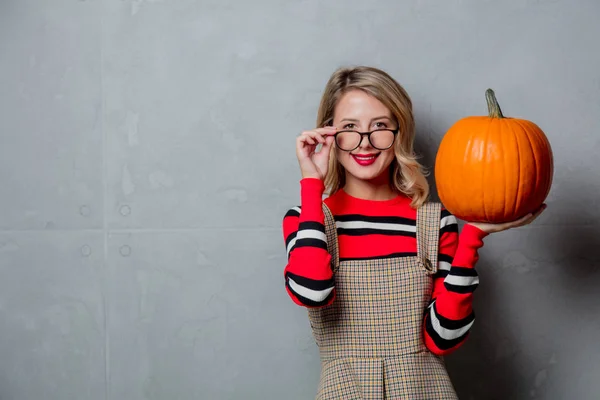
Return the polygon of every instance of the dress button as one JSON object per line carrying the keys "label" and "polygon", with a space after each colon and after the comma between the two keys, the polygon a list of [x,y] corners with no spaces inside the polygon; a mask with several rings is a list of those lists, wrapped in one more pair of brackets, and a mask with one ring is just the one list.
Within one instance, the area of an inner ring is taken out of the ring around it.
{"label": "dress button", "polygon": [[431,261],[429,259],[425,258],[424,261],[424,263],[426,270],[430,272],[433,271],[433,267]]}

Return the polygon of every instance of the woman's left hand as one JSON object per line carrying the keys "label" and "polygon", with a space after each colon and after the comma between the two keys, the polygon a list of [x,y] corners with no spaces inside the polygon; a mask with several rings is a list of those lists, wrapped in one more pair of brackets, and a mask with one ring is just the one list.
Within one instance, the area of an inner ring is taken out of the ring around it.
{"label": "woman's left hand", "polygon": [[520,219],[510,222],[497,224],[474,222],[468,222],[468,224],[472,225],[483,231],[487,233],[494,233],[503,231],[509,229],[522,226],[529,224],[535,220],[546,208],[546,204],[542,204],[542,205],[536,212],[528,214]]}

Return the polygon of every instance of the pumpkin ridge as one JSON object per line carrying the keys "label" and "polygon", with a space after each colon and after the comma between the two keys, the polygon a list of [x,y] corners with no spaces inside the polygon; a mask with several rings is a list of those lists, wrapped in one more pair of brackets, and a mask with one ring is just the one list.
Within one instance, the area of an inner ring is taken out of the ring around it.
{"label": "pumpkin ridge", "polygon": [[522,162],[521,158],[522,156],[521,152],[522,148],[519,141],[519,134],[515,132],[514,128],[511,122],[507,124],[507,125],[512,133],[517,147],[516,156],[517,154],[517,163],[518,173],[516,174],[518,177],[516,192],[516,196],[514,196],[515,200],[515,204],[513,204],[513,210],[519,210],[521,203],[521,198],[522,190],[521,190],[523,178],[523,170],[521,162]]}
{"label": "pumpkin ridge", "polygon": [[[488,147],[490,132],[492,129],[494,123],[494,119],[490,119],[487,125],[486,133],[484,141],[484,152],[483,157],[487,162],[487,155]],[[486,221],[489,221],[488,211],[486,205],[485,190],[483,190],[481,198],[482,202],[481,207],[484,213],[484,217]],[[482,181],[479,187],[485,187],[486,177],[487,168],[484,168],[481,177]]]}
{"label": "pumpkin ridge", "polygon": [[[463,162],[462,160],[463,166],[468,159],[469,164],[468,165],[470,170],[472,165],[470,164],[472,157],[471,157],[473,150],[474,145],[475,147],[477,136],[477,130],[470,127],[470,134],[468,144],[469,144],[468,151],[463,154]],[[464,190],[464,176],[465,172],[464,167],[463,168],[459,177],[458,174],[455,179],[461,182],[462,190]],[[461,205],[461,214],[470,213],[471,211],[471,207],[466,207],[463,205]],[[469,121],[472,123],[469,125],[474,125],[479,122],[476,121]],[[473,180],[473,175],[469,177]],[[465,161],[465,156],[469,158],[466,160]]]}
{"label": "pumpkin ridge", "polygon": [[[538,164],[540,161],[535,153],[534,148],[535,148],[532,144],[531,132],[533,129],[525,124],[521,124],[521,120],[516,120],[516,122],[521,128],[525,132],[525,136],[528,142],[529,147],[533,156],[533,167],[535,172],[534,174],[537,178]],[[536,178],[534,189],[534,193],[538,193],[539,180]],[[535,210],[525,210],[526,214],[527,213]]]}
{"label": "pumpkin ridge", "polygon": [[[543,133],[542,129],[536,124],[530,121],[525,120],[521,120],[520,124],[528,129],[529,137],[535,145],[534,149],[541,149],[538,154],[535,154],[536,166],[540,172],[544,172],[544,168],[547,164],[550,169],[547,173],[542,175],[541,178],[536,181],[536,203],[545,201],[544,200],[550,192],[553,173],[553,160],[552,151],[548,140]],[[544,188],[544,191],[539,190]]]}
{"label": "pumpkin ridge", "polygon": [[509,146],[504,143],[506,143],[505,136],[500,132],[499,136],[500,148],[500,152],[502,156],[502,172],[504,180],[503,184],[502,193],[502,211],[501,209],[502,218],[506,218],[507,214],[506,193],[509,186],[509,174],[507,170],[510,163],[510,160],[507,161],[507,157],[508,153],[506,150]]}

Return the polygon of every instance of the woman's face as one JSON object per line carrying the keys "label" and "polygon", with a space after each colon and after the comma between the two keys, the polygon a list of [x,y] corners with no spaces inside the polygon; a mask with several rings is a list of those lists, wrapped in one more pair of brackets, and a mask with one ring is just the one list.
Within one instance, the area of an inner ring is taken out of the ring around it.
{"label": "woman's face", "polygon": [[[354,130],[360,132],[367,132],[379,129],[398,129],[390,111],[384,104],[374,97],[360,90],[352,90],[343,95],[335,107],[333,123],[338,132],[344,130]],[[382,179],[386,181],[389,177],[388,170],[391,163],[395,157],[393,145],[386,150],[379,150],[371,145],[366,135],[364,135],[358,147],[351,151],[345,151],[336,146],[336,157],[345,169],[347,174],[357,179],[370,181]],[[388,139],[387,136],[380,136],[378,143],[373,136],[372,140],[377,147],[382,148],[381,141],[385,143]]]}

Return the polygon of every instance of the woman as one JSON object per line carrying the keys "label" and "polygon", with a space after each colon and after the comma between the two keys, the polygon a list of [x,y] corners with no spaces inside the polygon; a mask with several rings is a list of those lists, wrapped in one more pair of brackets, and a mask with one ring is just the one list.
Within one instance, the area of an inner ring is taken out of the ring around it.
{"label": "woman", "polygon": [[[457,399],[441,358],[464,344],[474,320],[472,305],[473,293],[479,282],[475,267],[483,240],[488,234],[527,224],[534,220],[544,208],[517,221],[505,224],[467,223],[459,236],[457,219],[437,203],[427,202],[429,189],[422,167],[416,159],[413,148],[415,132],[411,100],[403,88],[384,71],[368,67],[337,69],[327,84],[318,110],[317,129],[303,132],[297,139],[296,151],[301,171],[301,206],[290,209],[284,217],[283,229],[289,261],[284,272],[287,292],[294,302],[309,309],[309,319],[320,353],[322,367],[317,399]],[[322,202],[325,188],[330,195]]]}

